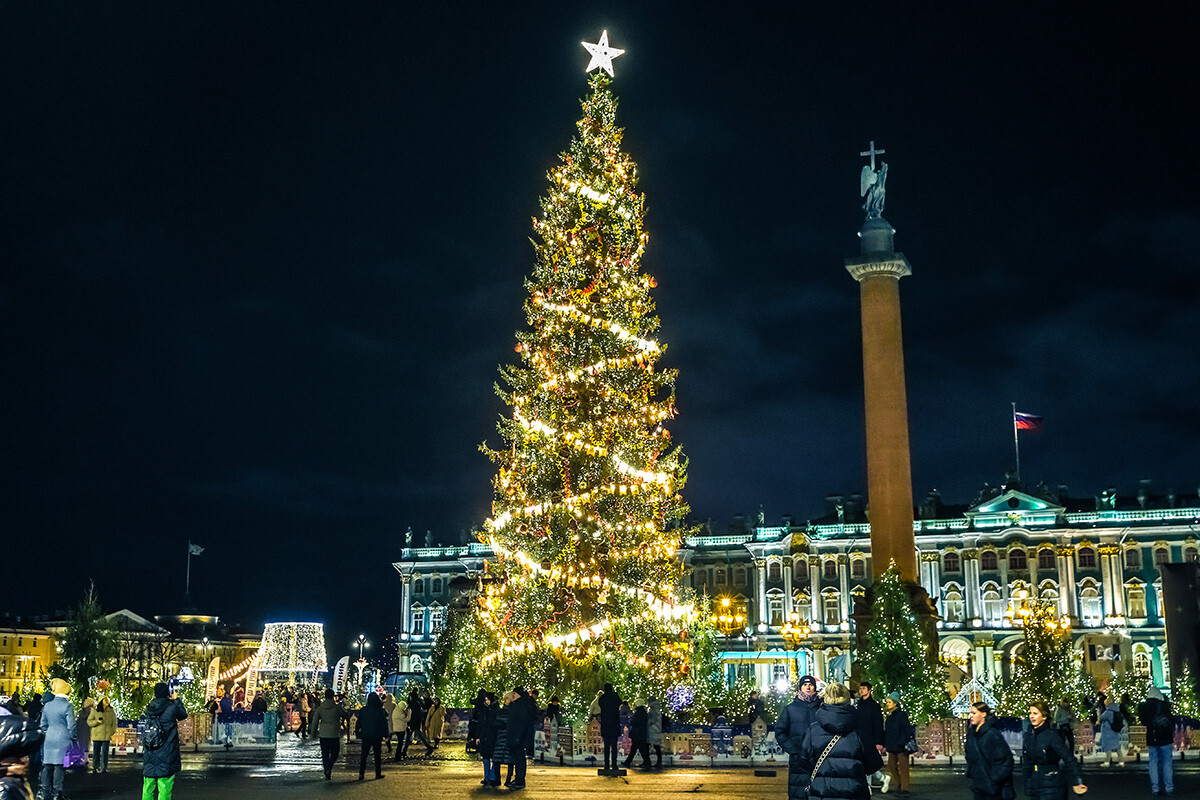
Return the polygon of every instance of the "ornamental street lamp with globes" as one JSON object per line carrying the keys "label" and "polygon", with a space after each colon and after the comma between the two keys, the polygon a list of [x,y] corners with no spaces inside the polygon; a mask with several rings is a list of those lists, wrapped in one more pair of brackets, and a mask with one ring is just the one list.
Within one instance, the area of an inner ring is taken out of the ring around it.
{"label": "ornamental street lamp with globes", "polygon": [[367,663],[362,652],[370,647],[370,643],[367,639],[364,634],[359,634],[356,641],[352,642],[352,646],[357,645],[359,649],[359,658],[354,664],[358,670],[358,683],[362,685],[363,672]]}

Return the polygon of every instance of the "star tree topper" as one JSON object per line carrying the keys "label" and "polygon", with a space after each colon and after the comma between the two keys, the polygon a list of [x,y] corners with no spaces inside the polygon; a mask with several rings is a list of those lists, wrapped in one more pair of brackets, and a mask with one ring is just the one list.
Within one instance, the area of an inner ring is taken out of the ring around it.
{"label": "star tree topper", "polygon": [[610,48],[608,42],[608,35],[606,30],[601,33],[598,43],[581,42],[582,46],[591,54],[591,59],[585,71],[589,73],[596,68],[603,68],[611,77],[615,77],[612,63],[613,59],[625,53],[623,49]]}

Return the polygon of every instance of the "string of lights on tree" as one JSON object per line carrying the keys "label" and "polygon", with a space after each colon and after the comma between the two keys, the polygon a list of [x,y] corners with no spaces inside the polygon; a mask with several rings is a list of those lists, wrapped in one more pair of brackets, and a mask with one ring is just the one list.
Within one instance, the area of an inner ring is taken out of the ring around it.
{"label": "string of lights on tree", "polygon": [[626,680],[664,696],[667,688],[689,678],[698,630],[708,624],[679,590],[683,569],[677,557],[687,507],[681,494],[688,462],[665,426],[675,415],[675,372],[657,367],[666,346],[654,338],[659,326],[650,292],[657,282],[640,268],[648,237],[643,229],[644,195],[637,191],[637,166],[621,149],[622,130],[616,125],[616,100],[611,91],[612,59],[622,52],[608,46],[606,33],[596,45],[585,43],[599,71],[590,78],[576,137],[550,173],[541,215],[533,220],[535,259],[524,307],[528,328],[517,333],[518,364],[503,366],[497,392],[512,411],[498,426],[505,446],[482,448],[497,466],[493,511],[480,538],[491,546],[498,562],[480,582],[480,592],[473,612],[451,624],[454,647],[440,642],[443,685],[459,674],[464,686],[483,678],[552,688],[579,670],[624,669]]}

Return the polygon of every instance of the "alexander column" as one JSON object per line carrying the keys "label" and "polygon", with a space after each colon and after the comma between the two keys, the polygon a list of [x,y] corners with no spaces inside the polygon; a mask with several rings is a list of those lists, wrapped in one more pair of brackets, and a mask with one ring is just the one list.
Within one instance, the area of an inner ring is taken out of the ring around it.
{"label": "alexander column", "polygon": [[905,255],[894,252],[894,229],[883,217],[887,163],[877,170],[875,157],[884,153],[872,142],[869,150],[860,154],[870,158],[870,165],[862,168],[859,191],[865,198],[866,220],[859,232],[861,257],[846,260],[846,268],[860,285],[865,401],[865,421],[868,488],[868,516],[871,527],[871,551],[874,579],[881,577],[893,559],[905,584],[918,585],[918,570],[913,529],[913,504],[899,290],[899,279],[912,273]]}

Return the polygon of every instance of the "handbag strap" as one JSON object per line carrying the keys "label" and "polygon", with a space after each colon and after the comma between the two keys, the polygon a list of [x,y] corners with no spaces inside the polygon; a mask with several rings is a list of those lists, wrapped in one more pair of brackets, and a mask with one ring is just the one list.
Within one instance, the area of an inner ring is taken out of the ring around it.
{"label": "handbag strap", "polygon": [[839,735],[834,735],[816,763],[816,764],[810,777],[810,782],[815,780],[820,767],[835,745],[840,740],[841,736]]}

